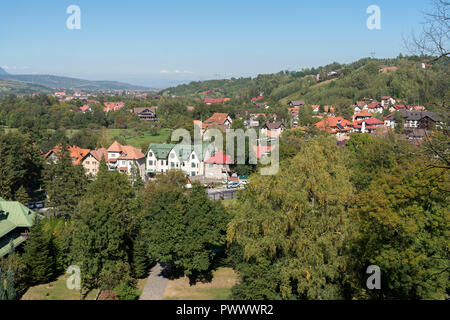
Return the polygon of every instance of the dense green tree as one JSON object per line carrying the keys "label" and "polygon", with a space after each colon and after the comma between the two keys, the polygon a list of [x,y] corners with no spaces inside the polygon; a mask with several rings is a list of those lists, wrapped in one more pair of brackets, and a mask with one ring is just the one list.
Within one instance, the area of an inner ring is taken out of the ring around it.
{"label": "dense green tree", "polygon": [[60,215],[72,215],[79,201],[86,191],[87,179],[84,169],[81,164],[73,165],[67,146],[64,145],[60,147],[61,151],[57,153],[58,159],[55,163],[46,163],[44,171],[44,179],[45,189],[49,197],[50,203],[53,211]]}
{"label": "dense green tree", "polygon": [[141,231],[135,240],[134,239],[133,245],[132,260],[131,267],[133,276],[137,278],[145,278],[148,274],[150,263],[150,259],[147,253],[147,244],[143,235]]}
{"label": "dense green tree", "polygon": [[5,288],[5,283],[4,274],[1,268],[0,269],[0,301],[3,300],[7,300],[7,296]]}
{"label": "dense green tree", "polygon": [[349,225],[347,209],[353,190],[349,180],[350,174],[345,165],[345,160],[334,139],[320,136],[301,147],[298,155],[280,164],[280,172],[273,176],[253,176],[247,186],[247,191],[241,195],[232,210],[234,216],[228,228],[228,239],[232,243],[243,247],[242,263],[238,264],[237,270],[241,277],[241,282],[233,290],[234,297],[248,299],[337,299],[346,297],[344,283],[347,260],[344,254]]}
{"label": "dense green tree", "polygon": [[188,196],[185,217],[184,215],[185,230],[182,245],[181,257],[184,270],[187,275],[199,274],[209,271],[214,260],[215,256],[215,249],[221,248],[225,246],[226,238],[226,228],[229,221],[229,216],[221,202],[215,202],[209,199],[202,185],[198,183],[194,183],[191,191]]}
{"label": "dense green tree", "polygon": [[135,188],[136,192],[140,192],[139,191],[145,184],[141,176],[139,168],[135,160],[132,164],[130,175],[130,179],[134,188]]}
{"label": "dense green tree", "polygon": [[143,229],[148,243],[148,255],[163,262],[168,263],[173,269],[193,277],[206,273],[210,270],[215,255],[213,250],[225,245],[225,231],[227,220],[227,215],[222,205],[211,201],[207,196],[202,185],[194,184],[192,191],[186,194],[180,186],[172,187],[163,184],[155,187],[150,204],[144,212],[145,220]]}
{"label": "dense green tree", "polygon": [[364,190],[377,175],[384,170],[391,168],[395,165],[396,155],[395,146],[397,142],[387,139],[374,137],[369,134],[357,134],[355,133],[350,135],[351,137],[346,145],[349,152],[349,167],[352,168],[351,175],[351,179],[357,190]]}
{"label": "dense green tree", "polygon": [[29,135],[16,132],[11,132],[4,135],[0,130],[0,197],[12,200],[18,189],[22,186],[33,190],[39,187],[40,183],[42,164],[42,159],[38,148]]}
{"label": "dense green tree", "polygon": [[118,286],[116,287],[114,291],[116,292],[119,299],[120,300],[136,300],[139,298],[139,294],[135,287],[135,286],[129,284],[125,282],[123,282]]}
{"label": "dense green tree", "polygon": [[116,172],[109,172],[103,159],[96,180],[89,184],[86,195],[80,201],[73,219],[72,257],[74,262],[80,265],[82,272],[82,287],[84,291],[97,287],[103,286],[101,273],[115,267],[119,262],[127,264],[129,259],[131,223],[136,215],[135,194],[127,176]]}
{"label": "dense green tree", "polygon": [[53,248],[52,237],[44,233],[43,226],[43,220],[37,216],[33,225],[30,230],[29,238],[26,243],[24,248],[23,259],[24,262],[27,267],[27,272],[29,273],[30,283],[34,285],[47,282],[51,280],[55,274],[56,264],[56,259]]}
{"label": "dense green tree", "polygon": [[378,265],[381,271],[381,290],[363,290],[360,297],[391,299],[449,299],[449,259],[448,248],[450,244],[449,237],[450,219],[448,187],[450,183],[450,175],[447,169],[436,168],[424,169],[427,162],[425,158],[416,157],[407,161],[402,161],[392,169],[379,174],[371,183],[367,190],[358,194],[353,212],[354,223],[359,226],[359,232],[355,235],[354,257],[357,287],[365,289],[365,270],[370,265]]}
{"label": "dense green tree", "polygon": [[23,294],[27,289],[30,285],[30,277],[28,273],[27,267],[23,261],[22,255],[17,254],[10,254],[5,258],[0,258],[0,269],[7,270],[11,268],[15,275],[15,287],[17,292],[19,296]]}
{"label": "dense green tree", "polygon": [[17,201],[25,205],[26,206],[28,205],[29,197],[29,196],[24,187],[22,185],[17,191],[15,194],[14,199],[15,197],[15,201]]}
{"label": "dense green tree", "polygon": [[18,298],[16,289],[15,284],[15,278],[13,270],[10,267],[7,272],[6,279],[6,293],[8,300],[17,300]]}

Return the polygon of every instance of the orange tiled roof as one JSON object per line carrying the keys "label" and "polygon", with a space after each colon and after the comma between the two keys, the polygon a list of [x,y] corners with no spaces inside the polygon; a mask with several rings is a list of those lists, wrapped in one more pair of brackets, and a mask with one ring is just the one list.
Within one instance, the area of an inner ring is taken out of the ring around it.
{"label": "orange tiled roof", "polygon": [[366,110],[362,110],[362,111],[353,115],[353,118],[362,117],[372,117],[372,114]]}
{"label": "orange tiled roof", "polygon": [[132,146],[126,145],[124,146],[117,142],[117,141],[113,141],[115,142],[108,148],[107,152],[120,152],[121,154],[118,159],[130,159],[135,160],[140,159],[145,157],[145,156],[140,149],[135,148]]}
{"label": "orange tiled roof", "polygon": [[108,154],[106,149],[105,148],[101,148],[99,149],[91,150],[90,154],[98,161],[101,161],[102,158],[105,158],[105,161],[108,161]]}
{"label": "orange tiled roof", "polygon": [[[70,154],[70,158],[71,158],[74,165],[75,165],[79,164],[82,159],[90,152],[90,149],[83,149],[76,146],[69,146],[68,149]],[[57,156],[60,155],[61,151],[61,145],[58,145],[44,155],[46,159],[51,153],[55,153]]]}
{"label": "orange tiled roof", "polygon": [[205,124],[212,124],[221,125],[225,123],[227,119],[228,115],[227,113],[214,113],[210,118],[204,121]]}

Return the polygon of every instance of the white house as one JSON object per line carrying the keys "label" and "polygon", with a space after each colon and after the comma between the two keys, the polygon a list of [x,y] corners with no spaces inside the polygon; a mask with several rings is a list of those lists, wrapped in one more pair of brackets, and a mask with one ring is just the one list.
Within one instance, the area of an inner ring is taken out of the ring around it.
{"label": "white house", "polygon": [[170,170],[181,170],[188,176],[200,176],[204,175],[204,160],[210,158],[215,152],[215,147],[209,143],[194,145],[195,146],[178,144],[150,144],[149,149],[146,155],[146,171],[148,175],[162,174]]}
{"label": "white house", "polygon": [[108,157],[108,166],[111,171],[117,170],[123,173],[131,174],[132,169],[135,165],[138,167],[139,173],[141,177],[145,177],[145,156],[141,150],[137,149],[132,146],[127,145],[123,146],[115,140],[114,143],[107,149]]}
{"label": "white house", "polygon": [[217,152],[217,153],[205,161],[205,178],[214,179],[220,180],[227,179],[229,170],[229,164],[232,164],[231,157],[221,152]]}

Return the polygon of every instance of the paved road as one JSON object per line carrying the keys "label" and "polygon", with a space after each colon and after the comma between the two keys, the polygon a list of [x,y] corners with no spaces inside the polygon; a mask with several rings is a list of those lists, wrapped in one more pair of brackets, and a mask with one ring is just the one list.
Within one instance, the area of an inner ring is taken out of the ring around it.
{"label": "paved road", "polygon": [[165,291],[168,284],[168,279],[163,277],[161,273],[163,269],[159,263],[151,269],[150,274],[148,278],[142,293],[139,300],[162,300]]}

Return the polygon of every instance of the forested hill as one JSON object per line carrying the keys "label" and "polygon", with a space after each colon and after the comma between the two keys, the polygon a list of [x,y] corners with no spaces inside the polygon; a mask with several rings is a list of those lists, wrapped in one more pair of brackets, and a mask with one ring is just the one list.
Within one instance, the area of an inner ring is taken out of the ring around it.
{"label": "forested hill", "polygon": [[43,86],[21,82],[15,81],[4,80],[0,80],[0,95],[7,95],[11,94],[15,95],[26,94],[31,94],[35,92],[46,93],[44,94],[49,94],[51,93],[51,89]]}
{"label": "forested hill", "polygon": [[[392,59],[375,59],[367,58],[345,65],[334,63],[326,66],[298,71],[284,71],[274,74],[260,75],[254,78],[246,78],[204,81],[191,83],[163,90],[162,94],[168,94],[180,96],[205,96],[202,92],[216,88],[221,89],[205,95],[212,98],[219,97],[230,97],[234,101],[248,101],[262,93],[273,102],[285,104],[289,101],[302,99],[308,104],[320,104],[349,105],[364,97],[379,99],[383,96],[391,96],[405,104],[417,104],[442,106],[445,100],[448,105],[449,93],[448,75],[450,70],[450,59],[446,58],[427,66],[424,70],[422,63],[430,60],[429,58],[409,57],[400,57]],[[398,67],[393,69],[381,73],[380,69],[386,67]],[[331,71],[337,71],[340,75],[326,75]],[[321,74],[321,81],[316,83],[316,74]]]}
{"label": "forested hill", "polygon": [[6,80],[19,81],[36,85],[39,85],[55,89],[66,89],[89,90],[145,90],[149,88],[120,82],[112,81],[92,81],[68,77],[49,75],[14,75],[0,72],[0,80]]}

